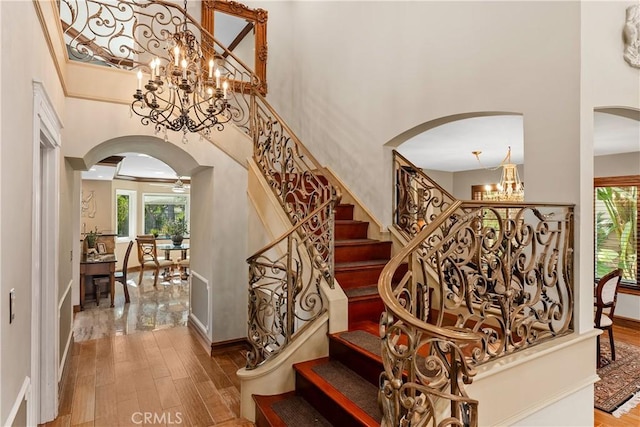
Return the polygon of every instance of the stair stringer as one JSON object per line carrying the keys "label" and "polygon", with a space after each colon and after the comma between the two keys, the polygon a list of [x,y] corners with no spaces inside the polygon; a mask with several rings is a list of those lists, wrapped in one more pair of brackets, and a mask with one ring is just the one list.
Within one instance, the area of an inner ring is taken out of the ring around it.
{"label": "stair stringer", "polygon": [[[339,183],[341,190],[341,203],[354,205],[354,219],[365,222],[369,222],[368,237],[372,239],[383,241],[389,241],[391,238],[389,231],[355,194],[350,189],[346,184],[336,173],[331,167],[325,165],[325,170],[328,171],[335,182]],[[396,243],[394,240],[394,249],[395,247]],[[394,252],[393,248],[392,250],[392,255]]]}

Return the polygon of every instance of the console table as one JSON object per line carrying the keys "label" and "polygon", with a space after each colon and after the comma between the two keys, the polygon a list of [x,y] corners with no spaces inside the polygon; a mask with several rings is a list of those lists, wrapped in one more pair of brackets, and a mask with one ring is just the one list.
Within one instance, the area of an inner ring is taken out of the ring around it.
{"label": "console table", "polygon": [[114,307],[115,279],[116,259],[115,254],[103,254],[90,257],[84,254],[80,262],[80,310],[84,310],[85,292],[85,276],[109,276],[110,291],[111,307]]}

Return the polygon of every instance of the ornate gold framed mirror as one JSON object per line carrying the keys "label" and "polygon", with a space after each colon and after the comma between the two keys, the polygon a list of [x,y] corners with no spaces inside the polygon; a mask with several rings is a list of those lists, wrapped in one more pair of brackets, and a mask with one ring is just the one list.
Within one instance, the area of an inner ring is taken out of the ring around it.
{"label": "ornate gold framed mirror", "polygon": [[267,91],[266,72],[267,51],[266,32],[268,12],[262,9],[252,9],[238,2],[221,0],[203,0],[202,5],[202,26],[211,34],[236,57],[257,75],[259,81],[257,89],[261,94],[265,95]]}

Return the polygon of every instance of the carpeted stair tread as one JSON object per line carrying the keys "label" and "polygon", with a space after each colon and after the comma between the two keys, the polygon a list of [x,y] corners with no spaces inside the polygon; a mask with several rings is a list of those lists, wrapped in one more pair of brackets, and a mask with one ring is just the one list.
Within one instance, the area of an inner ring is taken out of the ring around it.
{"label": "carpeted stair tread", "polygon": [[378,388],[339,362],[330,360],[326,363],[314,365],[311,369],[342,394],[350,400],[372,418],[378,422],[382,421],[382,415],[378,406],[377,400]]}
{"label": "carpeted stair tread", "polygon": [[363,286],[359,287],[351,288],[344,289],[345,294],[349,299],[356,298],[368,297],[373,296],[379,296],[378,291],[378,284]]}
{"label": "carpeted stair tread", "polygon": [[350,343],[355,346],[363,349],[381,358],[381,339],[377,336],[362,330],[354,330],[335,334],[340,338]]}
{"label": "carpeted stair tread", "polygon": [[299,396],[293,396],[276,402],[271,405],[272,410],[278,415],[285,425],[297,427],[302,426],[313,426],[332,427],[332,425],[312,406],[304,399]]}

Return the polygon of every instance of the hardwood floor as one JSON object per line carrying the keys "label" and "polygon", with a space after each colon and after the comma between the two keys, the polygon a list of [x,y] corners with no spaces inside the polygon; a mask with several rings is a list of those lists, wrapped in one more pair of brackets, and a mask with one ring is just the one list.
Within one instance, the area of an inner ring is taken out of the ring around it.
{"label": "hardwood floor", "polygon": [[[254,426],[251,422],[239,418],[239,381],[235,373],[246,362],[240,351],[222,352],[212,358],[192,331],[185,326],[153,331],[144,331],[128,335],[113,335],[98,339],[74,343],[68,367],[61,387],[59,415],[57,419],[44,425],[48,427],[85,426],[105,427],[138,425],[231,426]],[[640,405],[620,418],[594,409],[594,427],[638,427],[640,423]],[[615,340],[640,345],[640,330],[614,325]]]}
{"label": "hardwood floor", "polygon": [[155,331],[146,331],[128,335],[118,335],[74,343],[71,359],[61,387],[59,415],[57,419],[44,425],[48,427],[71,426],[130,426],[134,425],[231,426],[254,426],[251,422],[239,418],[239,381],[235,372],[245,364],[245,359],[239,350],[220,353],[212,358],[193,332],[185,326]]}
{"label": "hardwood floor", "polygon": [[[594,409],[594,427],[636,427],[640,426],[640,405],[634,408],[628,413],[624,415],[620,418],[616,418],[609,414],[600,410]],[[614,325],[614,336],[616,341],[621,341],[639,346],[640,346],[640,330],[623,327]]]}

